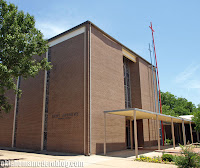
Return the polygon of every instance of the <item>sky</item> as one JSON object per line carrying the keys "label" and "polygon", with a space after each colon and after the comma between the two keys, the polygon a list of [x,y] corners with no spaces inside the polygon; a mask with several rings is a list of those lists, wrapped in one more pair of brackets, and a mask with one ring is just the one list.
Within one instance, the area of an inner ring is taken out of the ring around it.
{"label": "sky", "polygon": [[36,23],[36,27],[41,30],[45,38],[50,38],[79,24],[87,20],[89,20],[126,46],[150,62],[149,50],[148,49],[149,45],[152,41],[151,31],[149,27],[151,21],[153,24],[155,41],[158,60],[158,65],[160,80],[160,84],[161,90],[165,92],[168,91],[179,97],[183,97],[191,101],[196,105],[200,103],[200,48],[200,0],[142,0],[138,1],[134,0],[58,0],[8,0],[8,1],[18,6],[18,9],[29,13],[35,17]]}

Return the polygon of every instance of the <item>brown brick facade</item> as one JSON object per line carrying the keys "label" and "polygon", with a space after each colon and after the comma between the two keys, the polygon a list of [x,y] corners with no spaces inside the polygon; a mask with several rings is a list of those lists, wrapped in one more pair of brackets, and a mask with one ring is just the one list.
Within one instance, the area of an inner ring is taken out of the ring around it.
{"label": "brown brick facade", "polygon": [[12,108],[10,112],[6,114],[7,113],[4,113],[0,114],[0,146],[5,147],[10,147],[12,146],[12,142],[13,126],[14,111],[15,95],[13,91],[10,91],[5,95],[9,96],[10,100],[8,101],[12,104]]}
{"label": "brown brick facade", "polygon": [[[48,108],[47,131],[47,151],[53,151],[86,154],[97,154],[103,152],[104,134],[104,116],[103,111],[110,110],[125,109],[125,103],[124,81],[123,62],[123,54],[122,49],[124,46],[111,38],[96,27],[92,25],[90,35],[90,22],[87,22],[75,28],[66,33],[74,33],[78,27],[85,26],[85,33],[81,33],[50,47],[49,52],[53,68],[50,72],[48,96],[48,103],[46,103],[46,111]],[[44,101],[44,81],[45,74],[43,70],[37,77],[21,81],[21,86],[23,93],[19,101],[16,146],[18,148],[40,150],[43,142],[42,136],[43,132],[42,127],[44,123],[44,113],[43,109]],[[130,60],[130,75],[131,87],[132,107],[146,110],[155,111],[151,65],[138,56],[135,63]],[[106,114],[107,133],[107,151],[113,151],[126,149],[126,117]],[[156,125],[155,121],[149,120],[138,120],[138,136],[139,146],[150,146],[156,144]],[[0,146],[11,146],[12,141],[13,123],[13,110],[8,114],[4,114],[0,121]],[[14,103],[14,93],[10,102]],[[56,38],[49,41],[57,40],[57,36]]]}
{"label": "brown brick facade", "polygon": [[[123,62],[122,47],[105,36],[99,31],[93,27],[92,28],[91,54],[91,96],[92,119],[92,123],[91,127],[92,135],[91,139],[92,145],[92,153],[99,153],[103,152],[103,145],[98,144],[103,144],[104,140],[104,118],[103,111],[108,110],[121,109],[125,109],[124,87]],[[107,145],[108,149],[118,150],[125,149],[125,117],[112,115],[107,114],[106,118],[107,124]],[[116,145],[116,143],[120,143],[122,145]],[[112,145],[116,147],[114,149]]]}
{"label": "brown brick facade", "polygon": [[[139,69],[140,69],[140,88],[141,88],[141,103],[142,103],[142,109],[144,109],[144,110],[154,111],[155,112],[155,97],[154,97],[153,74],[152,74],[152,67],[145,61],[143,59],[139,59]],[[157,131],[156,131],[156,121],[154,120],[143,119],[143,135],[144,135],[144,146],[151,146],[157,143]],[[156,81],[154,72],[154,81]],[[158,110],[158,105],[157,105],[157,110]],[[157,95],[157,92],[156,92],[156,95]],[[157,99],[157,96],[156,96],[156,99]],[[156,91],[158,90],[156,89]]]}
{"label": "brown brick facade", "polygon": [[21,78],[20,87],[23,90],[21,98],[19,99],[17,121],[16,144],[16,148],[29,149],[40,150],[41,148],[41,144],[42,124],[42,118],[43,100],[44,80],[44,71],[42,71],[34,78],[30,78],[25,80]]}
{"label": "brown brick facade", "polygon": [[53,151],[57,151],[77,153],[84,153],[83,149],[84,143],[84,105],[84,84],[83,86],[84,80],[84,36],[85,35],[81,34],[77,36],[52,47],[51,50],[51,60],[53,67],[50,73],[49,103],[48,110],[47,148],[47,150]]}

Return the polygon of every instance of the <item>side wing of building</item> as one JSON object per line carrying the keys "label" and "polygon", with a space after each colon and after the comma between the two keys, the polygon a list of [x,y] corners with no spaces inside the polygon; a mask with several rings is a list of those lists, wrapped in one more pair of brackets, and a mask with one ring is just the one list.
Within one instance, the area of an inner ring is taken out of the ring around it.
{"label": "side wing of building", "polygon": [[[87,122],[88,91],[87,86],[88,88],[88,71],[87,67],[88,61],[87,57],[88,49],[88,41],[87,34],[88,36],[86,25],[83,25],[75,28],[49,41],[49,47],[48,51],[44,56],[46,56],[54,67],[48,72],[42,71],[34,78],[30,78],[26,80],[22,79],[20,81],[20,87],[23,92],[21,97],[17,102],[18,105],[8,114],[4,114],[0,120],[0,146],[14,147],[24,149],[53,151],[86,154],[88,149],[86,134],[87,134],[87,124],[83,124]],[[11,103],[15,104],[15,94],[9,94],[11,98]],[[13,119],[15,110],[15,119]]]}

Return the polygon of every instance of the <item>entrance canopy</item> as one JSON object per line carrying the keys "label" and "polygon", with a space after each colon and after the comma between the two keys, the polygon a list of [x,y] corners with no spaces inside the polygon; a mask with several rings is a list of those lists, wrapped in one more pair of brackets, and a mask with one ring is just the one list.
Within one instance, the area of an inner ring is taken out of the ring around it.
{"label": "entrance canopy", "polygon": [[176,123],[182,123],[183,121],[188,124],[193,121],[188,119],[177,117],[172,116],[158,113],[144,110],[136,108],[131,108],[129,109],[114,110],[110,111],[104,111],[104,113],[112,114],[117,115],[129,117],[134,119],[134,110],[136,113],[136,119],[151,119],[156,120],[156,117],[158,117],[158,120],[165,122],[171,122],[173,118],[173,122]]}
{"label": "entrance canopy", "polygon": [[169,122],[171,123],[172,134],[173,142],[173,146],[175,149],[175,144],[174,127],[174,123],[182,123],[182,130],[183,135],[184,145],[186,145],[185,126],[185,124],[190,124],[190,128],[191,138],[192,144],[193,142],[192,127],[191,125],[192,121],[188,119],[185,118],[175,117],[168,115],[158,113],[144,110],[136,108],[131,108],[129,109],[116,110],[108,111],[104,111],[104,155],[106,155],[106,114],[110,114],[124,116],[128,117],[130,120],[130,125],[131,131],[130,129],[131,139],[131,149],[133,149],[133,142],[132,137],[133,139],[132,132],[132,120],[134,120],[134,129],[135,147],[135,151],[136,159],[138,156],[138,148],[137,129],[137,119],[151,119],[156,120],[157,133],[158,149],[159,151],[160,149],[160,138],[159,134],[160,134],[159,128],[160,122],[158,121]]}

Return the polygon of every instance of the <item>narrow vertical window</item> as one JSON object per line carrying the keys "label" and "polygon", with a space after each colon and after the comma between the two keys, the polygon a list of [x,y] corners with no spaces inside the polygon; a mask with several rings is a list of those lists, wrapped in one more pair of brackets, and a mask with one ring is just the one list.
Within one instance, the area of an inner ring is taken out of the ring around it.
{"label": "narrow vertical window", "polygon": [[[131,94],[130,79],[130,68],[129,66],[130,62],[125,56],[123,60],[124,77],[124,84],[125,100],[125,108],[130,108],[132,107],[131,98]],[[130,120],[126,120],[126,141],[127,149],[130,149],[131,148],[130,129]]]}
{"label": "narrow vertical window", "polygon": [[[17,133],[18,119],[18,113],[19,109],[18,111],[19,107],[19,97],[17,94],[16,107],[15,122],[14,120],[15,124],[14,129],[14,140],[13,147],[16,147],[16,141]],[[17,81],[18,82],[17,86],[19,90],[20,89],[21,79],[21,77],[19,77]]]}
{"label": "narrow vertical window", "polygon": [[132,107],[131,98],[131,94],[130,79],[130,72],[129,61],[128,59],[124,57],[123,61],[124,75],[124,83],[125,99],[125,108],[130,108]]}
{"label": "narrow vertical window", "polygon": [[[48,119],[48,112],[49,96],[49,92],[50,76],[50,71],[51,70],[47,71],[47,75],[46,88],[46,97],[45,106],[45,110],[44,125],[44,130],[43,137],[44,135],[43,142],[43,150],[47,150],[47,135]],[[51,48],[49,48],[48,51],[48,60],[50,63],[51,59]]]}

